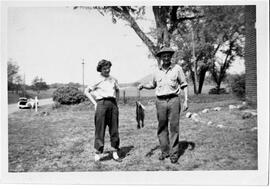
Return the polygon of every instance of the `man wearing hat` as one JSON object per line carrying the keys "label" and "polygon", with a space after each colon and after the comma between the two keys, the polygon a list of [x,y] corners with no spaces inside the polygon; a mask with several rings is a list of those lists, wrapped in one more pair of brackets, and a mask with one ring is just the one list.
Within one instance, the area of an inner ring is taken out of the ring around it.
{"label": "man wearing hat", "polygon": [[118,109],[116,98],[119,99],[119,87],[118,82],[115,78],[110,75],[110,70],[112,65],[110,61],[106,60],[99,61],[97,66],[97,70],[100,74],[98,80],[90,85],[84,90],[86,95],[94,105],[95,109],[95,136],[94,147],[96,150],[95,157],[95,161],[99,161],[103,152],[104,148],[104,141],[106,126],[108,126],[109,130],[111,146],[113,147],[113,159],[119,162],[121,161],[118,155],[119,145],[120,143],[118,127],[119,117],[118,119],[119,114]]}
{"label": "man wearing hat", "polygon": [[181,67],[177,64],[172,64],[171,61],[172,55],[174,54],[174,50],[168,47],[164,47],[158,52],[156,56],[160,58],[161,62],[156,71],[154,72],[152,81],[147,84],[140,84],[138,87],[139,90],[146,89],[156,89],[155,93],[157,97],[156,102],[157,113],[158,125],[157,133],[160,145],[161,151],[159,158],[159,160],[163,160],[166,158],[170,157],[171,163],[177,163],[179,156],[179,150],[178,146],[179,140],[179,123],[181,106],[180,95],[180,91],[183,90],[184,92],[184,99],[183,108],[185,112],[188,108],[187,101],[188,99],[187,84],[185,76],[183,71]]}

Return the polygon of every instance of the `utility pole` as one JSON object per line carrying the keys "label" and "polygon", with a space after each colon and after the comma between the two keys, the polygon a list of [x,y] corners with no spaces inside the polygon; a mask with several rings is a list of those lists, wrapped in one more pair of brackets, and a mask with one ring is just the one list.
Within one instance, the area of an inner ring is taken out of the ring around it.
{"label": "utility pole", "polygon": [[195,25],[191,24],[192,40],[192,55],[193,59],[194,75],[194,81],[195,79],[194,84],[194,92],[197,96],[198,91],[197,88],[198,81],[197,74],[197,66],[195,52],[195,47],[194,32],[194,26]]}
{"label": "utility pole", "polygon": [[84,64],[84,59],[82,59],[82,75],[83,83],[82,92],[84,92],[84,66],[85,62]]}
{"label": "utility pole", "polygon": [[25,90],[26,90],[25,84],[26,86],[25,81],[25,73],[24,73],[23,86],[23,96],[24,98],[26,94]]}

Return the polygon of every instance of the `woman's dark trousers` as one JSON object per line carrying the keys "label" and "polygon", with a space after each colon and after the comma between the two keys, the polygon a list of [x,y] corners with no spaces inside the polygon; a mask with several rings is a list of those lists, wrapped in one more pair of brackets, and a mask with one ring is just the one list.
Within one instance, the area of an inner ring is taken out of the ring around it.
{"label": "woman's dark trousers", "polygon": [[104,148],[104,140],[106,128],[107,125],[109,129],[109,130],[111,146],[118,151],[120,142],[119,135],[118,126],[119,122],[118,118],[119,114],[118,107],[115,99],[113,98],[111,99],[106,99],[98,100],[97,103],[97,108],[95,114],[95,137],[94,146],[97,151],[101,153],[103,152]]}

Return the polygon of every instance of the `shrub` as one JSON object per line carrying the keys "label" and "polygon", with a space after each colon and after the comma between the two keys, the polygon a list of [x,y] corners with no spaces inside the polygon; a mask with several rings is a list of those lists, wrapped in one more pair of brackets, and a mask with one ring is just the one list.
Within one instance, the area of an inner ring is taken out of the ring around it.
{"label": "shrub", "polygon": [[70,86],[62,86],[64,87],[60,87],[54,91],[52,97],[53,97],[53,101],[57,102],[61,104],[65,104],[68,105],[73,104],[77,104],[82,102],[86,100],[87,97],[81,92],[78,88]]}
{"label": "shrub", "polygon": [[233,94],[240,98],[244,98],[245,96],[245,74],[240,74],[242,75],[234,75],[231,79],[230,84],[231,82],[231,87]]}

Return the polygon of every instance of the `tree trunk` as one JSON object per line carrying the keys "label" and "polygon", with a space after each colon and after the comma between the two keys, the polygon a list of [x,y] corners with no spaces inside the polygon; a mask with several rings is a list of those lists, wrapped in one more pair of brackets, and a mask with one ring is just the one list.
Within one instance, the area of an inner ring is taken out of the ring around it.
{"label": "tree trunk", "polygon": [[195,80],[194,72],[191,70],[190,70],[192,82],[193,82],[193,86],[194,94],[198,95],[196,94],[198,94],[197,88],[197,84]]}
{"label": "tree trunk", "polygon": [[216,87],[217,91],[217,94],[220,94],[220,92],[221,80],[218,81],[220,82],[218,82]]}
{"label": "tree trunk", "polygon": [[[134,19],[129,13],[127,10],[123,12],[120,11],[119,13],[123,15],[125,20],[129,23],[131,27],[135,32],[138,35],[148,48],[150,52],[151,52],[154,57],[156,57],[156,54],[158,51],[159,50],[154,44],[145,34],[141,29],[137,23]],[[115,11],[117,11],[116,9]]]}
{"label": "tree trunk", "polygon": [[156,23],[157,35],[157,42],[158,42],[157,46],[159,47],[164,46],[169,47],[170,45],[170,36],[168,31],[167,22],[167,17],[168,7],[164,6],[158,7],[160,6],[153,6],[153,11]]}
{"label": "tree trunk", "polygon": [[197,69],[197,61],[194,59],[196,58],[195,51],[195,44],[194,37],[193,24],[191,30],[192,28],[192,55],[194,60],[193,64],[194,72],[194,85],[195,83],[194,88],[197,89],[193,92],[197,95],[198,94],[197,85],[198,81],[198,77],[196,76],[198,76]]}
{"label": "tree trunk", "polygon": [[202,67],[204,68],[201,68],[199,76],[199,83],[198,94],[201,94],[202,92],[203,85],[206,73],[208,69],[207,67]]}

